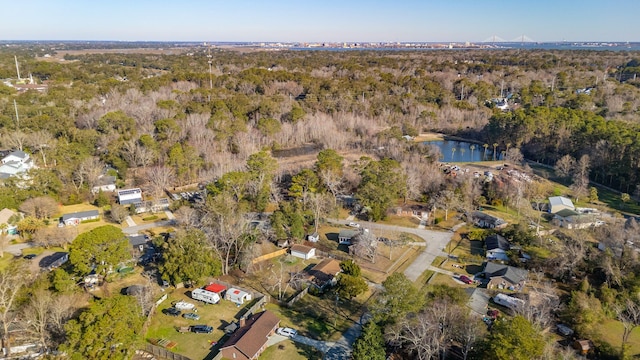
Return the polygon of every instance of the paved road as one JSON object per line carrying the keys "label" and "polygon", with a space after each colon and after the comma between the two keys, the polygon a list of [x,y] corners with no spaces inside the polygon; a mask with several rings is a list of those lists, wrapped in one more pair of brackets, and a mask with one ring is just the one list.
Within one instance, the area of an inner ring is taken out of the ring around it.
{"label": "paved road", "polygon": [[[437,256],[448,256],[443,250],[451,239],[454,231],[438,231],[426,229],[412,228],[368,222],[359,222],[362,227],[374,230],[378,229],[390,231],[411,233],[418,236],[424,240],[426,245],[424,250],[404,272],[405,276],[412,281],[416,281],[421,274],[430,266]],[[332,220],[333,222],[345,225],[351,221],[345,220]]]}

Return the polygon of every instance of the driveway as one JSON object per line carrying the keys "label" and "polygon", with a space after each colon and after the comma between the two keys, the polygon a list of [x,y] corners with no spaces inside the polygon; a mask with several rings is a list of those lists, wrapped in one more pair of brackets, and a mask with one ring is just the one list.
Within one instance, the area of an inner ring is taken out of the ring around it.
{"label": "driveway", "polygon": [[[425,249],[404,272],[405,276],[412,281],[416,281],[421,274],[430,267],[437,256],[447,256],[447,254],[443,251],[451,239],[454,233],[453,231],[438,231],[426,229],[404,227],[392,225],[374,223],[370,222],[359,222],[362,227],[374,230],[378,229],[383,230],[399,232],[404,232],[416,235],[425,240]],[[345,220],[332,220],[333,222],[345,225],[351,221]]]}
{"label": "driveway", "polygon": [[22,250],[28,248],[32,247],[32,244],[29,242],[23,242],[25,243],[12,244],[5,247],[4,252],[10,253],[15,256],[22,256]]}
{"label": "driveway", "polygon": [[156,222],[133,226],[127,227],[122,229],[122,231],[126,234],[136,234],[144,230],[150,229],[156,227],[172,226],[175,225],[175,220],[163,220],[165,221],[160,221]]}

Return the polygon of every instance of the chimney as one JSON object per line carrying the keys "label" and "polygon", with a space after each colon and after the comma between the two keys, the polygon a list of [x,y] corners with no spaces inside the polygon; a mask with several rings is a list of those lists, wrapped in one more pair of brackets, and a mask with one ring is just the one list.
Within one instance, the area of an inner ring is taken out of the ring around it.
{"label": "chimney", "polygon": [[241,328],[245,326],[246,322],[246,318],[244,316],[239,319],[239,327]]}

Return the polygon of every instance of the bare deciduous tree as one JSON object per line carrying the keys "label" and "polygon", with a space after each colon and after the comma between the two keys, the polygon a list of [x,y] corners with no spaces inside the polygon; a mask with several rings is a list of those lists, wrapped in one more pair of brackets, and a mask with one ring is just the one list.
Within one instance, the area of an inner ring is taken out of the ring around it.
{"label": "bare deciduous tree", "polygon": [[375,258],[377,254],[378,246],[378,240],[376,236],[368,229],[362,229],[360,233],[355,236],[353,240],[353,244],[349,248],[349,252],[354,255],[360,257],[369,261],[375,264]]}
{"label": "bare deciduous tree", "polygon": [[29,134],[26,140],[28,145],[33,149],[37,149],[40,154],[42,158],[44,167],[47,167],[46,149],[48,149],[52,146],[54,142],[54,138],[48,131],[44,130],[40,130]]}
{"label": "bare deciduous tree", "polygon": [[175,179],[175,173],[173,168],[164,166],[155,166],[153,167],[147,168],[145,173],[151,192],[155,199],[159,199],[167,188],[168,188],[174,183]]}
{"label": "bare deciduous tree", "polygon": [[174,214],[179,225],[183,226],[187,229],[196,228],[201,224],[201,217],[200,219],[201,214],[195,209],[191,207],[187,206],[181,206],[178,210],[174,212]]}
{"label": "bare deciduous tree", "polygon": [[622,341],[622,350],[623,358],[627,351],[627,345],[631,334],[636,327],[640,326],[640,306],[637,302],[630,299],[627,299],[624,304],[619,304],[614,307],[618,320],[622,323],[624,328],[623,332]]}
{"label": "bare deciduous tree", "polygon": [[61,247],[65,247],[72,242],[77,235],[77,229],[70,227],[64,227],[60,228],[56,227],[52,228],[47,227],[36,230],[32,238],[33,242],[40,246],[47,247],[45,248],[58,246]]}
{"label": "bare deciduous tree", "polygon": [[40,219],[49,218],[58,211],[58,204],[53,198],[46,196],[39,197],[28,199],[19,207],[20,210],[30,216]]}
{"label": "bare deciduous tree", "polygon": [[15,311],[15,303],[21,288],[29,282],[29,271],[25,269],[20,263],[16,266],[12,266],[0,271],[0,322],[2,322],[2,344],[3,348],[7,349],[6,356],[10,355],[10,345],[9,326],[16,314]]}
{"label": "bare deciduous tree", "polygon": [[113,204],[111,207],[110,212],[110,216],[113,221],[117,223],[121,223],[129,216],[129,212],[126,207],[123,206],[118,204]]}

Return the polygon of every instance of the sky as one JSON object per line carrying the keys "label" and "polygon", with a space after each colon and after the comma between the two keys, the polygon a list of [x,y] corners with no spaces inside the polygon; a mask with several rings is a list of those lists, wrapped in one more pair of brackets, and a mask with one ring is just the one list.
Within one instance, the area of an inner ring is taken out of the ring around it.
{"label": "sky", "polygon": [[510,41],[523,38],[540,42],[563,41],[601,41],[631,42],[640,41],[640,0],[387,0],[323,0],[317,1],[299,0],[43,0],[4,0],[0,17],[0,40],[87,40],[154,41],[347,42],[481,42],[493,39]]}

